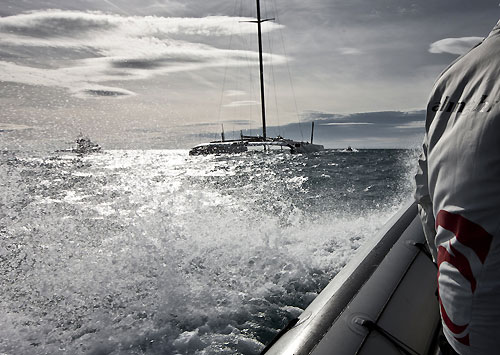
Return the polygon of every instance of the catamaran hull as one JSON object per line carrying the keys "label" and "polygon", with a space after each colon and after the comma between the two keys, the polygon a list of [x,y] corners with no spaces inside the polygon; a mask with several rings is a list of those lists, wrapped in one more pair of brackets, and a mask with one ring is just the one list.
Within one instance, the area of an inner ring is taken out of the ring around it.
{"label": "catamaran hull", "polygon": [[270,346],[264,350],[264,354],[308,354],[319,355],[334,354],[338,355],[365,354],[434,354],[436,349],[436,337],[441,325],[437,297],[436,267],[427,251],[421,225],[417,213],[416,205],[412,203],[391,219],[382,231],[364,245],[354,258],[331,282],[325,289],[301,315],[298,319],[294,320]]}
{"label": "catamaran hull", "polygon": [[233,154],[246,152],[248,150],[247,146],[247,142],[243,142],[237,141],[239,142],[213,142],[205,144],[201,144],[193,148],[189,151],[189,155],[198,155],[221,154]]}
{"label": "catamaran hull", "polygon": [[54,152],[61,153],[72,153],[82,155],[94,153],[98,153],[102,152],[102,148],[100,147],[96,148],[88,149],[83,150],[81,149],[67,149],[57,150]]}
{"label": "catamaran hull", "polygon": [[313,144],[305,142],[300,142],[302,143],[295,144],[291,146],[291,153],[293,154],[306,153],[304,154],[319,152],[324,150],[324,146],[323,145]]}

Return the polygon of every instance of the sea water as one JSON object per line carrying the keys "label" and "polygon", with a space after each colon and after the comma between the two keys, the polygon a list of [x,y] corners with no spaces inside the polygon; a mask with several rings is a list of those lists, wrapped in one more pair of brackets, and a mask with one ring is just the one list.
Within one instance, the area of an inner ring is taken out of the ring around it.
{"label": "sea water", "polygon": [[362,243],[373,235],[411,196],[415,152],[403,150],[363,150],[352,152],[329,150],[312,155],[294,155],[273,152],[189,157],[186,151],[116,151],[80,157],[66,153],[0,152],[0,354],[257,354],[286,324],[303,310],[350,259]]}

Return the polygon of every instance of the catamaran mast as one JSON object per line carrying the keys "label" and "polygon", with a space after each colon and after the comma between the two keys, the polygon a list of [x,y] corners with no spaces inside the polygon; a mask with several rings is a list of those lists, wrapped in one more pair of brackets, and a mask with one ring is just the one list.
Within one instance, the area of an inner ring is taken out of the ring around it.
{"label": "catamaran mast", "polygon": [[314,121],[312,121],[311,134],[311,136],[310,143],[313,144],[314,130]]}
{"label": "catamaran mast", "polygon": [[264,82],[263,60],[262,39],[261,23],[268,20],[261,20],[260,7],[260,0],[256,0],[257,10],[258,37],[259,51],[260,80],[261,101],[262,119],[262,127],[263,125],[262,131],[263,139],[265,140],[267,135],[266,134],[266,116],[265,105]]}

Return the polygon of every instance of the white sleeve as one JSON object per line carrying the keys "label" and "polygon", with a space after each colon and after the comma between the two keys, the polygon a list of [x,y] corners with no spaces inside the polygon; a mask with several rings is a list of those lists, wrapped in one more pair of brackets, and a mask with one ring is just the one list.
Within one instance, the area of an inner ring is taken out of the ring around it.
{"label": "white sleeve", "polygon": [[428,182],[427,150],[427,134],[424,139],[423,150],[419,158],[419,164],[417,173],[415,177],[416,189],[414,197],[418,204],[418,210],[422,224],[424,233],[432,255],[435,263],[437,259],[437,251],[435,243],[436,230],[435,229],[435,221],[432,201],[429,193]]}

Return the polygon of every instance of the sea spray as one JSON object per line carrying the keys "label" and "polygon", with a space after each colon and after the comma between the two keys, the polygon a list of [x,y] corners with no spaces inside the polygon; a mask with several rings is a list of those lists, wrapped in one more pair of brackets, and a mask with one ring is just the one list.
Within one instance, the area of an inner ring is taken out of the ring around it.
{"label": "sea spray", "polygon": [[378,229],[411,195],[410,177],[414,159],[413,152],[393,150],[361,151],[355,153],[328,151],[309,156],[301,155],[252,153],[228,156],[189,157],[186,151],[113,151],[84,157],[41,153],[3,152],[0,162],[2,187],[0,213],[0,283],[2,288],[0,338],[0,352],[31,354],[257,354],[288,321],[299,314],[353,255],[358,247]]}

